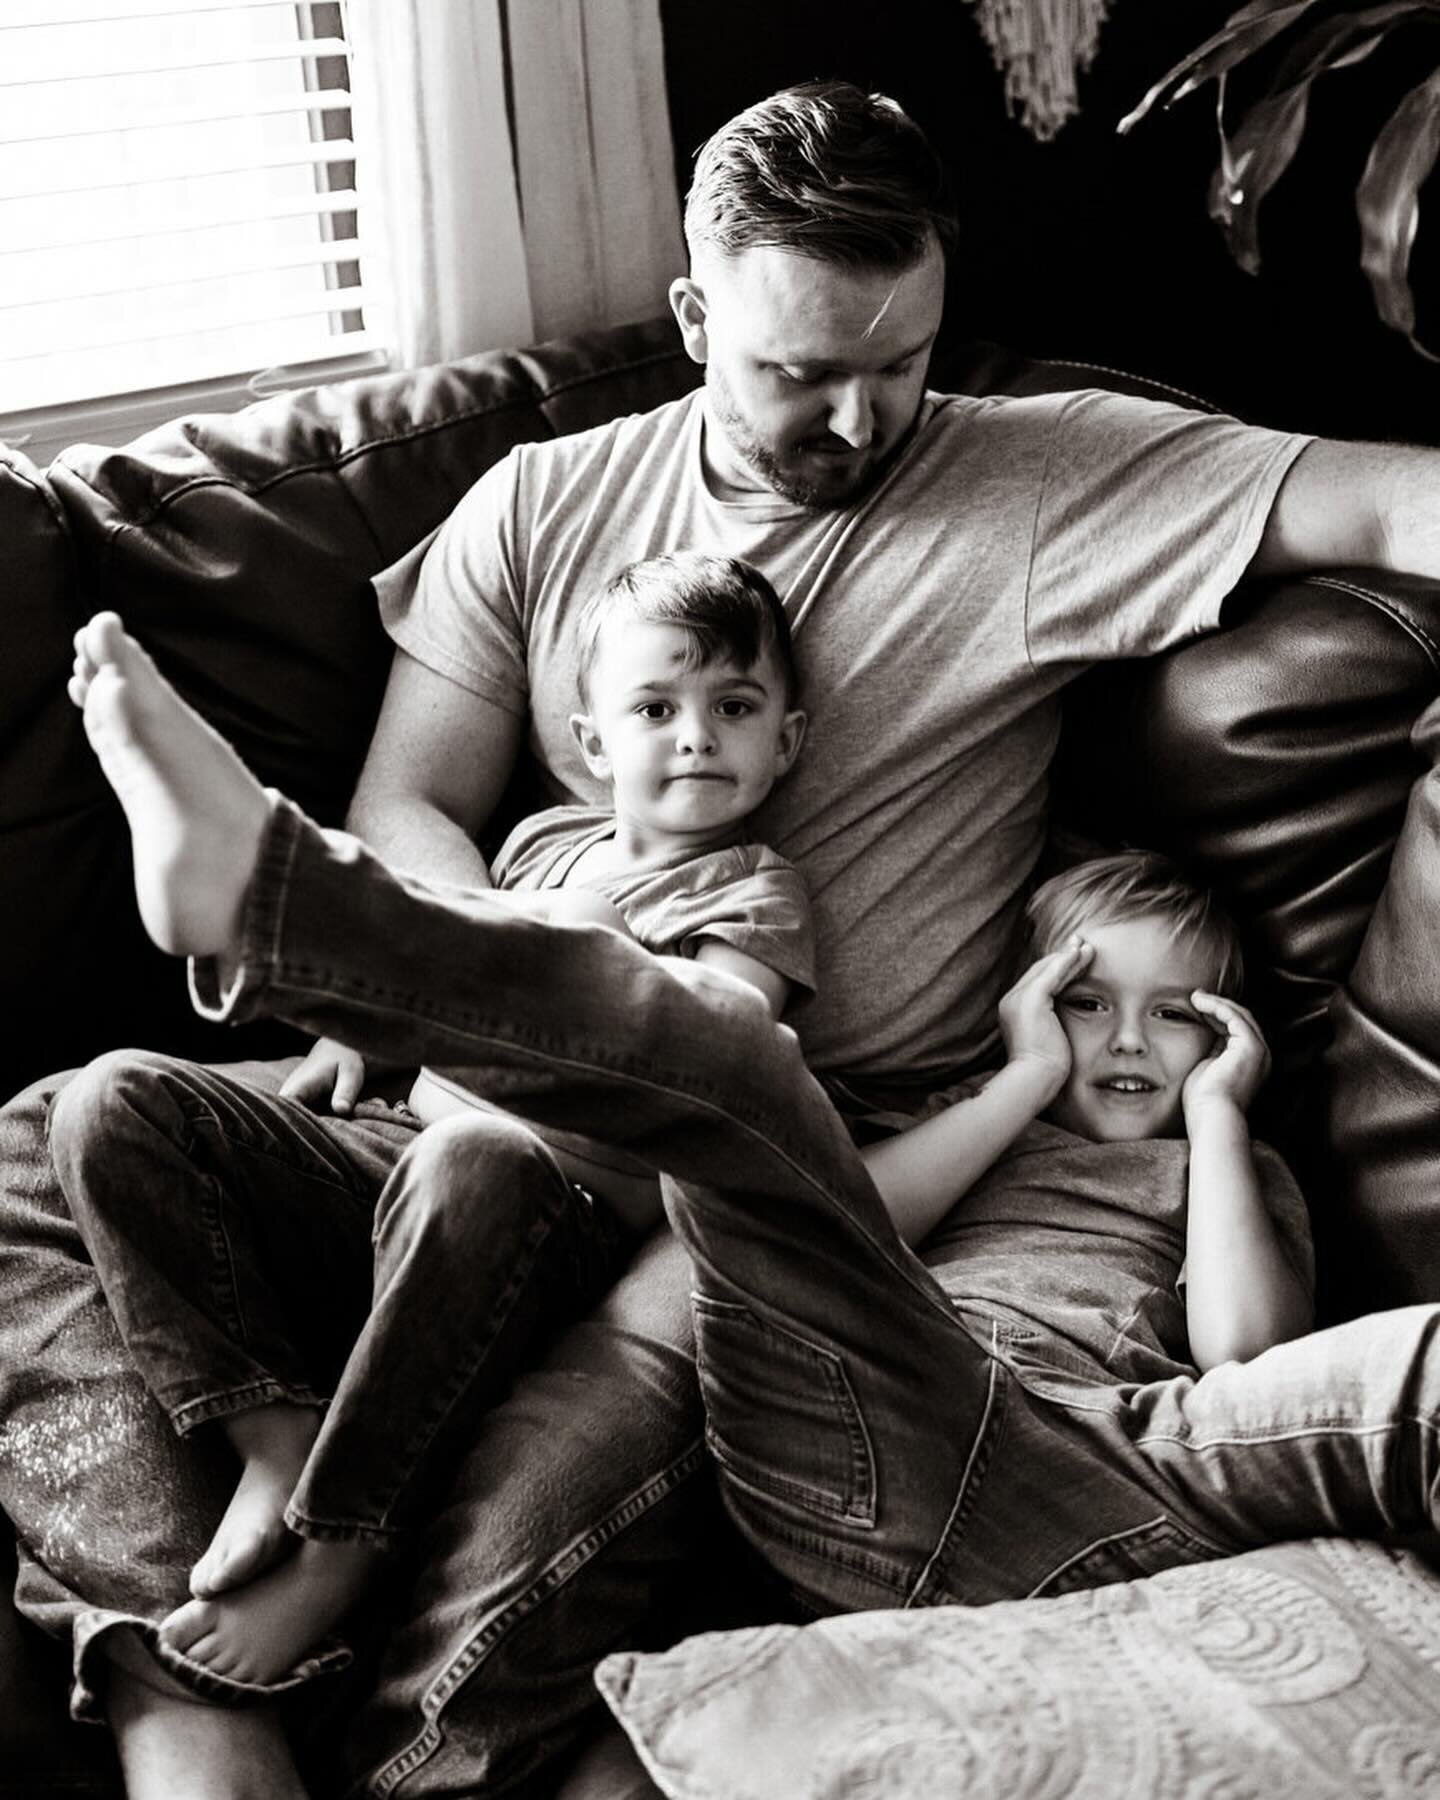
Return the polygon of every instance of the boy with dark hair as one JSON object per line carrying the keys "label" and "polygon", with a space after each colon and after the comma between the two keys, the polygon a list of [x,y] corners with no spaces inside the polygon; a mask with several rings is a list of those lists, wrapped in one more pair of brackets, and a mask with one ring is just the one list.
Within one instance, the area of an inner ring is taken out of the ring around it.
{"label": "boy with dark hair", "polygon": [[[114,1314],[144,1380],[182,1435],[209,1423],[222,1431],[242,1463],[234,1499],[191,1579],[195,1598],[165,1620],[161,1640],[202,1666],[242,1683],[279,1680],[336,1624],[370,1581],[379,1553],[400,1543],[477,1414],[503,1392],[542,1337],[591,1298],[619,1247],[663,1218],[654,1170],[587,1137],[531,1130],[488,1099],[483,1068],[421,1069],[409,1096],[416,1118],[437,1132],[428,1181],[392,1183],[377,1204],[372,1304],[329,1397],[298,1335],[295,1302],[243,1183],[218,1185],[203,1155],[173,1157],[166,1181],[103,1180],[87,1163],[63,1097],[54,1124],[57,1163]],[[731,559],[679,553],[622,571],[584,613],[584,706],[573,722],[588,763],[611,788],[614,809],[556,807],[521,822],[495,857],[493,880],[529,918],[606,924],[658,955],[694,959],[758,988],[777,1016],[791,993],[814,986],[808,903],[792,866],[745,835],[746,821],[797,755],[804,729],[787,621],[763,575]]]}

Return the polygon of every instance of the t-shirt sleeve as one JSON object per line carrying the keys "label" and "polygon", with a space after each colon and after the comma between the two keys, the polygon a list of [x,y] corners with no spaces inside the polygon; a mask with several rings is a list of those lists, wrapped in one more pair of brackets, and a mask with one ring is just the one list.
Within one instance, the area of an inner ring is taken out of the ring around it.
{"label": "t-shirt sleeve", "polygon": [[674,895],[671,900],[676,949],[691,957],[706,939],[723,941],[781,975],[798,990],[790,1003],[815,992],[815,950],[810,902],[797,869],[768,848],[756,856],[754,867],[723,886],[695,895]]}
{"label": "t-shirt sleeve", "polygon": [[477,480],[433,537],[376,577],[374,581],[382,622],[396,645],[422,664],[513,715],[524,717],[528,712],[529,688],[521,601],[523,572],[516,540],[516,495],[521,473],[520,451],[513,451]]}
{"label": "t-shirt sleeve", "polygon": [[1241,424],[1233,418],[1096,390],[1068,395],[1054,418],[1037,500],[1026,622],[1027,650],[1035,666],[1149,655],[1217,627],[1223,600],[1243,576],[1258,548],[1282,480],[1310,438]]}

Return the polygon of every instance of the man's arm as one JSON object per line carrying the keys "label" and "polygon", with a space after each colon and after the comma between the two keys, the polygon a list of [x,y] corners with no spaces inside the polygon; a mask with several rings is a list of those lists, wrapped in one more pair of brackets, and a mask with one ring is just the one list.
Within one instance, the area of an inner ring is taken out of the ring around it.
{"label": "man's arm", "polygon": [[490,886],[489,873],[474,840],[497,806],[519,754],[523,720],[457,684],[397,649],[380,714],[347,817],[347,827],[396,868],[425,878],[473,886]]}
{"label": "man's arm", "polygon": [[1302,450],[1280,486],[1250,574],[1266,576],[1315,567],[1364,566],[1440,578],[1440,453],[1426,448],[1318,440]]}

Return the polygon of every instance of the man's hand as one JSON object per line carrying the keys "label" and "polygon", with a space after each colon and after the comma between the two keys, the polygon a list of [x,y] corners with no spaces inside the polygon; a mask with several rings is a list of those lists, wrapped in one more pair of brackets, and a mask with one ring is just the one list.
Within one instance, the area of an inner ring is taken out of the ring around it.
{"label": "man's hand", "polygon": [[1072,1059],[1069,1041],[1055,1010],[1055,999],[1083,970],[1093,958],[1093,947],[1075,935],[1060,949],[1038,959],[1020,977],[1002,999],[999,1006],[999,1022],[1009,1065],[1025,1064],[1035,1069],[1050,1087],[1050,1098],[1059,1093],[1070,1073]]}
{"label": "man's hand", "polygon": [[1203,1109],[1218,1102],[1235,1107],[1243,1116],[1270,1069],[1270,1053],[1253,1015],[1238,1002],[1198,989],[1190,996],[1195,1009],[1209,1020],[1221,1037],[1213,1053],[1194,1067],[1182,1089],[1182,1102],[1188,1130]]}
{"label": "man's hand", "polygon": [[350,1115],[363,1085],[366,1071],[364,1059],[356,1052],[332,1040],[321,1038],[315,1042],[305,1058],[285,1080],[280,1089],[281,1096],[297,1099],[316,1112],[328,1110],[339,1115]]}

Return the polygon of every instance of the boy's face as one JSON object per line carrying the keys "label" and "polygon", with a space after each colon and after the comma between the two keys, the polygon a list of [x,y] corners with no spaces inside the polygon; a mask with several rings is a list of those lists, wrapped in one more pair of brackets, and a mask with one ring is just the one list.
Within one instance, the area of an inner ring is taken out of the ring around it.
{"label": "boy's face", "polygon": [[725,660],[686,668],[692,654],[687,636],[678,626],[620,618],[604,625],[588,678],[590,712],[571,721],[591,773],[613,785],[615,813],[629,829],[699,847],[727,834],[757,808],[794,759],[803,733],[804,713],[786,710],[783,675],[768,653],[747,670]]}
{"label": "boy's face", "polygon": [[1208,988],[1214,977],[1213,959],[1196,943],[1175,940],[1164,920],[1145,918],[1081,927],[1081,936],[1094,948],[1091,963],[1055,1000],[1055,1010],[1071,1047],[1072,1067],[1064,1088],[1044,1116],[1091,1141],[1112,1142],[1183,1134],[1182,1091],[1187,1076],[1218,1046],[1216,1034],[1190,1003],[1193,990]]}

